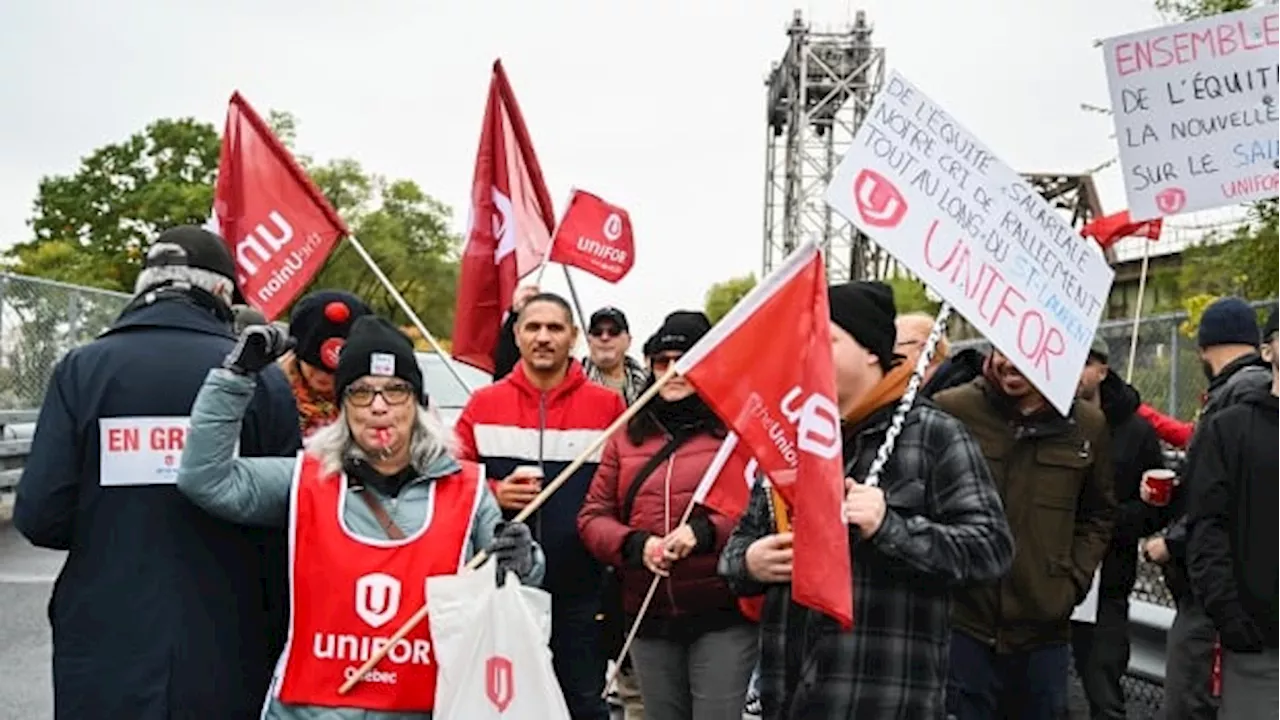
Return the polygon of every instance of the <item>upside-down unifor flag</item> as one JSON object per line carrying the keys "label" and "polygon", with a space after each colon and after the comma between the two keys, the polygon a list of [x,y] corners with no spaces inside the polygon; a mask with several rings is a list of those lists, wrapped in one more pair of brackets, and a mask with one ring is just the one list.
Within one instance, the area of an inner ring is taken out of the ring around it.
{"label": "upside-down unifor flag", "polygon": [[224,238],[235,260],[239,287],[247,303],[258,308],[269,320],[274,320],[298,297],[325,262],[337,241],[349,232],[335,210],[253,108],[237,91],[230,100],[222,142],[210,226]]}
{"label": "upside-down unifor flag", "polygon": [[1163,218],[1135,222],[1131,221],[1129,211],[1125,210],[1093,220],[1082,228],[1081,233],[1084,237],[1092,237],[1104,250],[1110,247],[1117,241],[1126,237],[1144,237],[1151,241],[1159,240],[1162,229]]}
{"label": "upside-down unifor flag", "polygon": [[[698,503],[719,514],[737,521],[748,507],[751,492],[755,484],[764,480],[758,471],[759,465],[742,446],[736,433],[729,432],[695,489],[692,501]],[[763,596],[737,598],[740,611],[747,617],[758,622],[761,616]]]}
{"label": "upside-down unifor flag", "polygon": [[835,618],[846,629],[852,626],[852,585],[848,527],[842,515],[843,490],[842,442],[830,340],[825,268],[816,244],[810,241],[799,248],[677,362],[675,368],[697,388],[698,393],[740,438],[745,452],[754,458],[786,505],[793,534],[792,599]]}
{"label": "upside-down unifor flag", "polygon": [[634,266],[634,235],[629,213],[619,206],[607,202],[595,195],[575,189],[552,241],[549,260],[581,269],[612,283],[620,281]]}
{"label": "upside-down unifor flag", "polygon": [[495,367],[493,358],[504,316],[510,307],[518,280],[535,269],[548,251],[555,215],[530,138],[501,62],[495,60],[474,173],[466,241],[459,274],[452,345],[453,358],[492,373]]}

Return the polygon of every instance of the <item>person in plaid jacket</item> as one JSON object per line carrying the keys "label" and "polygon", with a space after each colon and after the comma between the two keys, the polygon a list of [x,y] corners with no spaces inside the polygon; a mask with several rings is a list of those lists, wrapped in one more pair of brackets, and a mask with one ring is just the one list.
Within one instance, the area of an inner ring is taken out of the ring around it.
{"label": "person in plaid jacket", "polygon": [[1012,564],[1013,543],[1002,505],[979,447],[960,423],[921,398],[910,408],[878,487],[861,484],[881,445],[913,369],[895,354],[894,302],[891,289],[882,283],[854,282],[830,288],[831,328],[848,489],[844,509],[852,546],[854,629],[843,633],[834,620],[790,601],[790,534],[777,531],[787,512],[779,496],[764,483],[756,483],[747,509],[720,556],[719,571],[738,596],[765,596],[760,628],[760,692],[764,719],[883,718],[944,719],[951,630],[951,593],[954,586],[1000,578]]}

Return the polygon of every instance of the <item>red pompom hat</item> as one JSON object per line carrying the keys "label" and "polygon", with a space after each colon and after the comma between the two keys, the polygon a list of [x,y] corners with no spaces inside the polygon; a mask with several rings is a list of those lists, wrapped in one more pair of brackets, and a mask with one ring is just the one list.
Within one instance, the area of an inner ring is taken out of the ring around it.
{"label": "red pompom hat", "polygon": [[295,355],[302,361],[320,370],[332,373],[337,369],[340,354],[352,325],[357,318],[373,314],[371,308],[355,295],[343,291],[321,290],[307,294],[295,304],[290,316],[290,333],[296,340]]}

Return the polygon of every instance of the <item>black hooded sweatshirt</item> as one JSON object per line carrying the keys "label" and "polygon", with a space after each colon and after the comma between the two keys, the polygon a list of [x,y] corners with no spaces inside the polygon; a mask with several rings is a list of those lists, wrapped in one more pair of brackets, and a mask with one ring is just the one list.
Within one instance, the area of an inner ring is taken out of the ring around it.
{"label": "black hooded sweatshirt", "polygon": [[1114,491],[1117,507],[1111,543],[1101,565],[1100,595],[1107,598],[1127,598],[1135,585],[1137,561],[1137,545],[1140,539],[1153,534],[1173,520],[1174,514],[1170,507],[1161,508],[1149,506],[1140,499],[1141,477],[1146,470],[1166,467],[1156,430],[1146,421],[1135,413],[1141,402],[1138,391],[1113,372],[1109,372],[1099,387],[1101,407],[1111,432],[1111,443],[1114,472]]}
{"label": "black hooded sweatshirt", "polygon": [[1254,390],[1236,404],[1217,413],[1201,426],[1187,461],[1191,490],[1187,551],[1192,588],[1219,631],[1223,646],[1238,652],[1255,652],[1280,645],[1277,619],[1280,609],[1277,599],[1280,576],[1280,553],[1276,541],[1276,528],[1280,520],[1278,482],[1280,463],[1276,449],[1280,405],[1269,390]]}

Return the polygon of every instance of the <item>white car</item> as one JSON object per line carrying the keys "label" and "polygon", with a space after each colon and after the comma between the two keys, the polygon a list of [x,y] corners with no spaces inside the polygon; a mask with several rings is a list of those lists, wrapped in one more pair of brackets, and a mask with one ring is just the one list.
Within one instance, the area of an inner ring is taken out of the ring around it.
{"label": "white car", "polygon": [[[438,413],[443,422],[451,430],[469,398],[469,394],[452,374],[441,356],[432,352],[417,352],[416,356],[424,377],[424,386],[429,397],[429,407]],[[489,374],[466,364],[454,361],[453,365],[472,390],[492,383],[492,378]]]}

